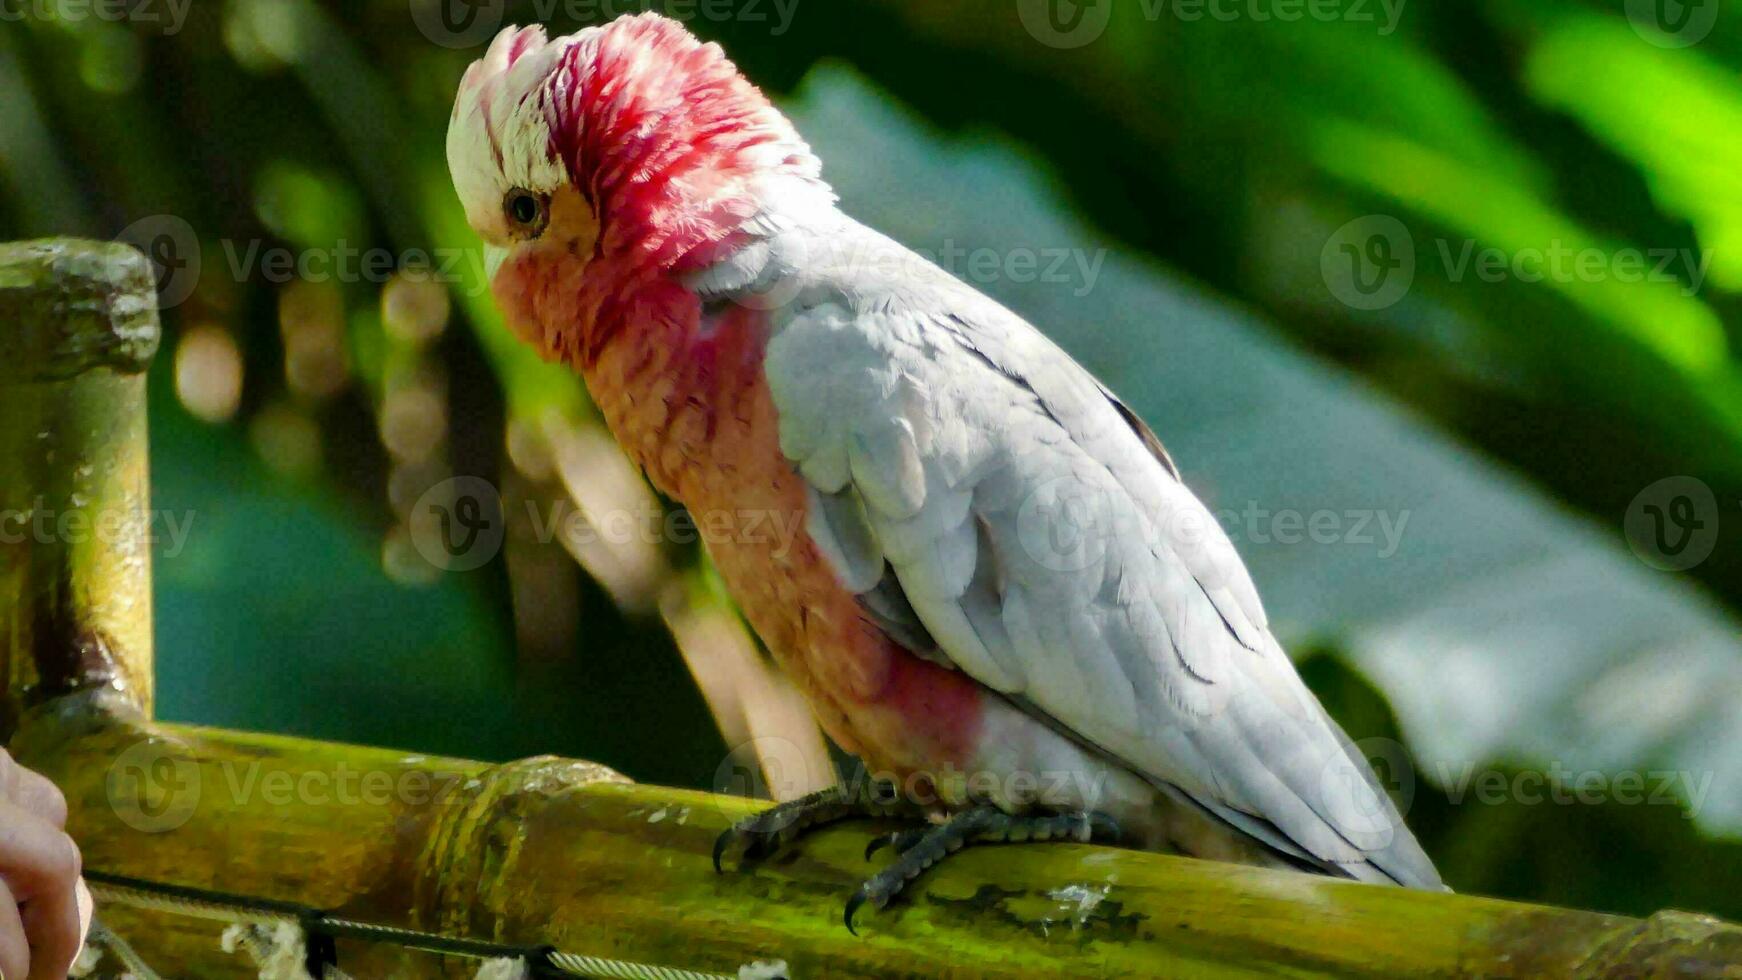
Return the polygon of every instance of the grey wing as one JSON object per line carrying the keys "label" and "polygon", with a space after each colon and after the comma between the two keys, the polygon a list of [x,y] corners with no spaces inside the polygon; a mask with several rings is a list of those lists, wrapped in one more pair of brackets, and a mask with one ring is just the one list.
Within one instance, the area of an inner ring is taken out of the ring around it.
{"label": "grey wing", "polygon": [[1148,779],[1177,789],[1222,819],[1296,859],[1359,878],[1438,888],[1438,876],[1353,748],[1305,687],[1272,635],[1250,576],[1213,516],[1181,482],[1157,440],[1087,372],[1020,318],[943,274],[876,288],[812,273],[795,306],[777,315],[764,366],[779,420],[781,449],[807,480],[810,531],[834,569],[899,643],[962,670]]}

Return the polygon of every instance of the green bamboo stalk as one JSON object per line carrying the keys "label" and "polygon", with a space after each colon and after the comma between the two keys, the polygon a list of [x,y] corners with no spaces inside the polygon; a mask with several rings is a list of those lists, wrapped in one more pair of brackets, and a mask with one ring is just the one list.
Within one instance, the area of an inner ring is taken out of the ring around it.
{"label": "green bamboo stalk", "polygon": [[[1421,892],[1140,852],[1061,844],[971,847],[924,876],[890,909],[861,917],[859,939],[841,926],[841,904],[873,866],[861,854],[872,823],[842,824],[803,839],[763,862],[714,874],[709,851],[718,832],[761,802],[633,783],[590,763],[543,757],[497,766],[271,736],[151,723],[108,710],[109,694],[88,691],[32,716],[14,747],[22,760],[50,775],[66,791],[88,867],[146,879],[313,906],[355,920],[730,976],[752,961],[785,960],[795,978],[972,977],[1010,978],[1121,977],[1732,977],[1742,975],[1742,928],[1704,917],[1666,911],[1646,920],[1451,894]],[[218,947],[217,925],[106,907],[104,919],[166,976],[246,976]],[[468,976],[469,966],[376,946],[341,943],[340,964],[354,976]]]}

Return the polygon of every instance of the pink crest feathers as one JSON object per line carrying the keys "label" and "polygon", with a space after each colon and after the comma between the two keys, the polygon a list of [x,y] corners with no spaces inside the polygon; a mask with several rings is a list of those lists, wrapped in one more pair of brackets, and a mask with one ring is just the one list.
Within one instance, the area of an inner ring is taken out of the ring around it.
{"label": "pink crest feathers", "polygon": [[675,20],[646,12],[550,41],[541,26],[505,29],[463,76],[456,99],[455,118],[480,113],[498,163],[503,151],[497,126],[528,101],[540,107],[551,138],[543,151],[562,164],[569,178],[600,213],[600,222],[610,230],[612,218],[630,218],[637,234],[652,230],[629,213],[642,205],[668,211],[676,205],[690,220],[703,220],[727,198],[744,198],[761,179],[784,175],[818,183],[819,164],[788,122],[727,58],[717,44],[700,42]]}
{"label": "pink crest feathers", "polygon": [[[584,237],[590,251],[585,274],[570,286],[551,286],[558,271],[528,256],[515,267],[520,287],[553,303],[539,319],[559,323],[542,342],[543,348],[589,361],[658,295],[670,299],[676,276],[713,262],[769,225],[770,216],[832,206],[833,196],[820,177],[820,164],[786,119],[713,43],[702,43],[675,20],[647,12],[549,41],[540,27],[505,30],[466,73],[460,85],[450,139],[450,164],[474,228],[500,228],[502,194],[517,186],[544,193],[572,187],[597,223]],[[554,219],[546,239],[569,230]]]}
{"label": "pink crest feathers", "polygon": [[[741,207],[761,180],[783,174],[817,182],[820,166],[790,124],[726,57],[717,44],[700,42],[677,22],[652,13],[618,19],[589,37],[585,31],[554,72],[550,119],[555,149],[610,231],[633,234],[666,231],[648,226],[656,211],[676,210],[692,221],[709,221],[711,212],[735,198]],[[612,217],[639,227],[609,229]]]}

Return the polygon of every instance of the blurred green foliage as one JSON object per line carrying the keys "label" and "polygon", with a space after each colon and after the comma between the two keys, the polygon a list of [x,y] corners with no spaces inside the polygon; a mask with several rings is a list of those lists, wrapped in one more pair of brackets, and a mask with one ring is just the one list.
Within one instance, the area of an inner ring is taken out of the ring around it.
{"label": "blurred green foliage", "polygon": [[[1227,19],[1158,0],[805,1],[789,20],[697,17],[758,84],[786,97],[824,60],[842,60],[937,128],[924,138],[1014,139],[1053,179],[1054,189],[1135,268],[1152,262],[1226,300],[1212,323],[1243,307],[1279,337],[1366,380],[1339,388],[1351,406],[1383,392],[1468,447],[1429,452],[1525,502],[1548,496],[1602,531],[1610,560],[1631,562],[1620,526],[1640,490],[1672,474],[1702,479],[1725,512],[1711,556],[1660,587],[1717,599],[1686,615],[1703,629],[1730,629],[1742,597],[1742,379],[1735,359],[1742,257],[1742,13],[1726,0],[1686,8],[1715,18],[1694,40],[1655,29],[1639,3],[1449,0],[1383,5],[1373,0],[1313,4],[1333,14],[1282,21],[1266,0],[1214,5]],[[474,241],[448,185],[442,142],[455,82],[477,47],[447,48],[419,31],[411,1],[201,0],[181,25],[28,16],[0,26],[0,239],[69,232],[111,237],[152,216],[175,215],[194,229],[205,268],[191,297],[165,311],[169,338],[152,387],[156,507],[198,515],[185,551],[157,560],[162,715],[491,759],[549,751],[599,760],[642,780],[708,786],[725,748],[671,640],[645,612],[624,609],[549,542],[531,550],[548,582],[538,594],[574,613],[540,633],[516,598],[510,556],[473,573],[428,576],[397,533],[415,489],[447,473],[497,477],[514,469],[513,424],[590,417],[580,386],[506,335],[472,261],[458,264],[439,317],[407,314],[384,277],[301,284],[238,265],[251,244],[300,252],[469,250]],[[1411,819],[1458,888],[1636,913],[1674,904],[1742,917],[1742,848],[1670,807],[1458,805],[1421,773]],[[1256,550],[1258,583],[1320,649],[1304,661],[1305,676],[1357,738],[1405,735],[1384,695],[1362,673],[1353,612],[1326,625],[1311,606],[1352,610],[1382,589],[1390,567],[1312,574],[1318,552]],[[1187,468],[1231,440],[1208,420],[1265,395],[1264,386],[1205,367],[1192,396],[1145,388],[1143,324],[1101,335],[1062,305],[1043,323],[1099,368],[1121,370]],[[1340,226],[1373,214],[1401,221],[1414,245],[1413,285],[1396,304],[1362,311],[1327,290],[1325,244]],[[1466,248],[1693,256],[1639,282],[1617,274],[1484,277],[1461,259]],[[1698,726],[1639,736],[1635,765],[1688,765],[1691,738],[1716,744],[1705,757],[1736,756],[1737,663],[1726,645]],[[834,160],[853,173],[849,206],[873,200],[926,237],[912,177],[881,156]],[[218,337],[237,358],[235,403],[203,411],[177,370],[192,336]],[[1033,193],[1010,167],[963,165],[979,201],[1026,216]],[[1303,441],[1241,442],[1245,470],[1324,473],[1357,457],[1278,463]],[[555,33],[586,26],[603,5],[515,1],[504,21],[548,20]],[[1446,590],[1500,571],[1460,563],[1461,537],[1448,532],[1438,563]],[[1101,25],[1087,44],[1063,46],[1036,15]],[[1495,651],[1488,664],[1534,675],[1547,645]],[[1441,664],[1416,661],[1387,685],[1437,686]],[[1326,485],[1383,498],[1382,471]],[[1578,629],[1577,615],[1542,599],[1543,629]],[[1514,533],[1500,521],[1467,531],[1470,551]],[[1478,760],[1521,769],[1545,764],[1523,737],[1516,757]],[[1588,698],[1577,678],[1553,681],[1569,714]],[[1036,319],[1046,297],[1001,296]],[[1523,478],[1488,480],[1485,455]],[[434,302],[408,286],[404,304]]]}

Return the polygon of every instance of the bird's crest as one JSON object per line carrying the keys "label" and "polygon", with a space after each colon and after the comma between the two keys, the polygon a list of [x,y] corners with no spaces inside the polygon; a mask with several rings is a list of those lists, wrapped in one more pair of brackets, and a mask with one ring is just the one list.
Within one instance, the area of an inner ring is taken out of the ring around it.
{"label": "bird's crest", "polygon": [[716,44],[700,42],[675,20],[651,13],[629,16],[550,41],[539,26],[505,29],[463,76],[448,133],[449,167],[472,224],[487,238],[494,238],[503,193],[513,186],[545,191],[572,181],[600,211],[624,218],[645,204],[673,214],[673,191],[690,194],[696,217],[716,209],[723,194],[743,195],[746,183],[779,173],[817,182],[819,165],[784,117],[736,69]]}
{"label": "bird's crest", "polygon": [[500,210],[503,196],[510,187],[525,187],[548,193],[569,179],[553,144],[546,82],[568,49],[581,42],[587,31],[549,42],[542,27],[508,28],[499,34],[482,58],[470,65],[460,83],[447,135],[447,153],[453,180],[471,223],[486,239],[501,244],[508,236]]}

